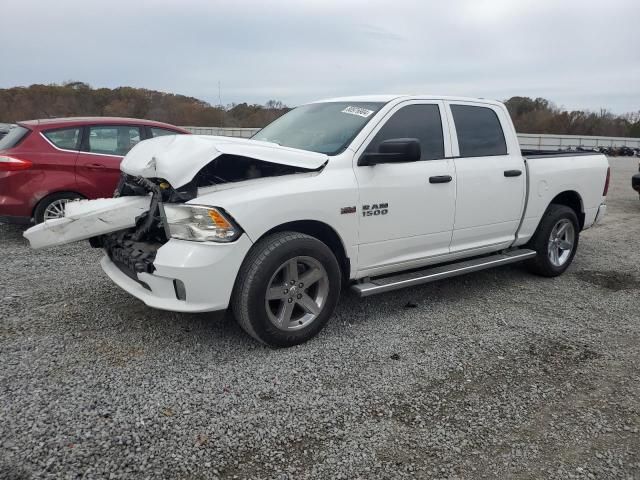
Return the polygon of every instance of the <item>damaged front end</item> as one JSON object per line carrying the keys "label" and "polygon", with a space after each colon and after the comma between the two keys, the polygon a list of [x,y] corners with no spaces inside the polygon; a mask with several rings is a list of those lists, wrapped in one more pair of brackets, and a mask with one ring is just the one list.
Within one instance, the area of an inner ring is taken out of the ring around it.
{"label": "damaged front end", "polygon": [[[221,155],[202,168],[192,180],[178,188],[173,188],[165,179],[148,178],[123,174],[115,193],[116,197],[139,196],[150,196],[149,209],[135,218],[135,225],[130,228],[90,238],[90,244],[94,247],[104,249],[111,260],[128,275],[135,279],[138,272],[152,273],[155,269],[153,263],[157,250],[171,238],[204,242],[208,241],[223,242],[234,241],[242,231],[224,211],[211,207],[192,205],[179,208],[173,207],[197,198],[202,189],[208,190],[220,185],[243,182],[255,179],[304,173],[310,170],[298,167],[273,163],[234,155]],[[186,213],[193,213],[195,217],[202,217],[209,222],[211,231],[207,231],[206,226],[200,229],[191,222],[197,222]]]}
{"label": "damaged front end", "polygon": [[[29,229],[24,234],[33,248],[43,248],[88,239],[93,247],[103,249],[106,254],[101,261],[102,269],[118,285],[150,306],[173,311],[209,311],[227,308],[234,281],[220,281],[212,288],[211,273],[222,279],[234,279],[252,244],[251,240],[225,209],[215,205],[216,192],[236,188],[249,190],[254,183],[263,190],[270,177],[316,174],[323,170],[328,158],[324,155],[286,148],[263,142],[215,137],[200,137],[184,135],[147,140],[136,145],[121,163],[122,175],[113,198],[70,202],[66,205],[65,217],[44,222]],[[197,198],[202,198],[204,204],[198,204]]]}
{"label": "damaged front end", "polygon": [[[104,249],[109,259],[131,278],[138,281],[138,273],[152,274],[155,269],[154,263],[158,250],[172,238],[208,243],[234,241],[241,230],[226,212],[210,207],[214,214],[211,220],[234,226],[233,232],[216,237],[198,234],[197,222],[198,212],[190,212],[191,217],[183,214],[199,207],[192,206],[181,209],[177,207],[193,200],[204,193],[209,194],[220,188],[229,188],[229,184],[243,184],[251,180],[321,171],[328,161],[325,155],[250,140],[186,135],[161,137],[141,142],[128,153],[121,165],[122,175],[113,198],[69,202],[66,206],[65,217],[44,222],[29,229],[24,234],[33,248],[43,248],[88,239],[93,247]],[[212,229],[224,226],[213,224]],[[173,217],[176,225],[170,225]]]}
{"label": "damaged front end", "polygon": [[123,174],[115,193],[116,198],[132,196],[143,197],[150,197],[148,210],[136,217],[134,226],[121,230],[89,238],[90,245],[95,248],[103,248],[110,259],[121,271],[134,280],[138,281],[138,273],[152,273],[155,269],[153,264],[158,249],[169,240],[165,227],[161,207],[162,202],[173,203],[184,202],[194,198],[194,195],[176,191],[166,182],[160,179],[147,179]]}
{"label": "damaged front end", "polygon": [[[295,166],[270,162],[231,154],[222,154],[203,166],[190,181],[176,188],[163,178],[149,178],[123,173],[112,199],[82,200],[68,203],[64,218],[51,220],[35,226],[25,232],[24,236],[29,240],[32,248],[42,248],[88,239],[92,247],[104,249],[110,260],[127,276],[139,283],[138,274],[144,273],[152,274],[155,270],[154,262],[158,250],[172,238],[202,242],[212,241],[223,242],[235,240],[241,230],[225,212],[218,209],[184,204],[195,199],[204,191],[210,193],[221,185],[245,182],[256,179],[306,173],[312,170]],[[233,233],[216,237],[197,235],[198,229],[190,225],[180,225],[180,217],[184,211],[194,210],[198,208],[219,213],[221,217],[213,219],[233,227]],[[174,220],[174,224],[167,223],[167,211]],[[176,207],[184,205],[182,209]]]}

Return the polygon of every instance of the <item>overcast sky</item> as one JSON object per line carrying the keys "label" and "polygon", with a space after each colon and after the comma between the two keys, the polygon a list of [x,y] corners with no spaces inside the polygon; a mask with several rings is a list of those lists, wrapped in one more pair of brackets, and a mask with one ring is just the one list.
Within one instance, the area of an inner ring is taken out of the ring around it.
{"label": "overcast sky", "polygon": [[640,110],[640,0],[387,0],[256,1],[172,0],[111,0],[100,2],[89,0],[8,0],[0,3],[0,87],[80,80],[97,87],[135,86],[194,96],[217,105],[219,81],[222,103],[257,102],[278,99],[291,106],[324,97],[372,93],[419,93],[461,95],[503,99],[516,95],[545,97],[566,108],[609,109],[618,113]]}

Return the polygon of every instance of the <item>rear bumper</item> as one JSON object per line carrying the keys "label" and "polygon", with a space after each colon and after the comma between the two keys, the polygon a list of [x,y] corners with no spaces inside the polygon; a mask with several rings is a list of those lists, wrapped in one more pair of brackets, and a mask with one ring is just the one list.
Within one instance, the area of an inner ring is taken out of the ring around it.
{"label": "rear bumper", "polygon": [[596,216],[593,223],[594,225],[599,223],[606,214],[607,212],[607,205],[603,203],[599,207],[597,211]]}
{"label": "rear bumper", "polygon": [[[106,255],[101,261],[101,265],[106,274],[121,288],[151,307],[166,310],[182,312],[201,312],[227,309],[236,277],[243,260],[252,244],[246,235],[242,235],[236,242],[225,244],[199,243],[172,239],[158,250],[153,264],[156,270],[152,273],[137,273],[138,282],[125,273]],[[182,282],[186,296],[185,300],[179,300],[175,280]]]}
{"label": "rear bumper", "polygon": [[632,176],[632,188],[639,193],[640,193],[640,173],[639,173]]}
{"label": "rear bumper", "polygon": [[0,172],[0,217],[4,217],[8,218],[15,217],[22,218],[31,217],[33,211],[37,203],[42,197],[41,179],[30,170],[16,171]]}
{"label": "rear bumper", "polygon": [[27,225],[32,223],[31,217],[27,216],[0,215],[0,223],[14,224]]}

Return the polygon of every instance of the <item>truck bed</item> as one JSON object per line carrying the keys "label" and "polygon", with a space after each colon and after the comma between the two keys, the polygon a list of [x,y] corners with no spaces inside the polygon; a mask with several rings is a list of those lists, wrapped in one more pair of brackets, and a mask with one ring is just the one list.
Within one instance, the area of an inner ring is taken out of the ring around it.
{"label": "truck bed", "polygon": [[583,228],[588,228],[595,220],[599,207],[604,201],[604,187],[607,177],[608,161],[604,154],[597,152],[554,150],[535,150],[521,149],[527,172],[527,191],[523,219],[518,234],[519,239],[528,239],[533,235],[541,218],[548,206],[556,196],[562,193],[573,197],[581,214],[580,223]]}
{"label": "truck bed", "polygon": [[578,156],[603,155],[599,152],[593,151],[578,151],[556,150],[543,150],[525,149],[521,149],[521,153],[524,158],[540,158]]}

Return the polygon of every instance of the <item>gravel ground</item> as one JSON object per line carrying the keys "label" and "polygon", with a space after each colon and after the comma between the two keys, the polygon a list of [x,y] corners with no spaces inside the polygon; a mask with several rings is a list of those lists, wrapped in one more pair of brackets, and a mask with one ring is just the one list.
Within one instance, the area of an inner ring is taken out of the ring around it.
{"label": "gravel ground", "polygon": [[630,188],[630,177],[637,168],[637,159],[611,159],[613,178],[605,223],[583,233],[577,257],[567,274],[555,279],[535,278],[518,266],[492,270],[361,300],[346,292],[332,321],[316,340],[288,350],[270,350],[249,339],[226,315],[189,315],[151,310],[112,284],[99,269],[99,252],[82,243],[41,251],[28,250],[19,227],[1,225],[2,266],[0,295],[0,478],[274,478],[278,479],[437,478],[640,478],[640,248],[640,200]]}

